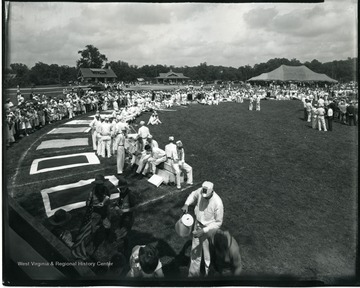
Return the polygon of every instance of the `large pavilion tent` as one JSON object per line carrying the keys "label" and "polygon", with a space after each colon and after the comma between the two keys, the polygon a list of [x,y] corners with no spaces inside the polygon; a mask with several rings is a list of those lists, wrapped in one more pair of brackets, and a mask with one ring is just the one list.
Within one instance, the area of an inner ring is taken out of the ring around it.
{"label": "large pavilion tent", "polygon": [[315,81],[324,82],[337,83],[338,81],[333,79],[328,76],[324,74],[314,72],[304,65],[300,66],[293,66],[283,65],[270,72],[266,73],[262,73],[261,75],[253,77],[246,81],[281,81],[285,82],[287,81],[310,82],[317,82]]}

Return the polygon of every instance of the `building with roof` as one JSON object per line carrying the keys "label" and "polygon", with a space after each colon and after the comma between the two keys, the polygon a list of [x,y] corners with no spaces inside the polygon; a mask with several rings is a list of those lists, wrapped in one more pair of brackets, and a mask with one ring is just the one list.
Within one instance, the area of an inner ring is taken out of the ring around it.
{"label": "building with roof", "polygon": [[180,73],[174,72],[171,70],[167,73],[159,73],[159,75],[156,79],[158,83],[179,83],[184,81],[188,81],[190,78],[183,75],[183,73]]}
{"label": "building with roof", "polygon": [[259,76],[253,77],[246,81],[280,81],[284,82],[288,81],[307,82],[324,82],[337,83],[338,81],[333,79],[328,76],[324,74],[314,72],[304,65],[299,66],[295,66],[281,65],[281,66],[267,73],[263,73]]}
{"label": "building with roof", "polygon": [[117,78],[116,74],[114,72],[111,68],[106,69],[96,68],[80,68],[79,72],[78,73],[78,80],[82,82],[114,82]]}

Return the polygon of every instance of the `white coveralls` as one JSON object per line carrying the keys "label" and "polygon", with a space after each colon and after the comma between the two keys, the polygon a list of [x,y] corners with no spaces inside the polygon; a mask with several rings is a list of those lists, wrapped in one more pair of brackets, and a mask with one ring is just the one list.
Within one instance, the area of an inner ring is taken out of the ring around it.
{"label": "white coveralls", "polygon": [[190,259],[191,259],[188,277],[195,277],[200,276],[200,267],[202,255],[204,255],[205,269],[206,276],[208,273],[210,262],[210,256],[208,236],[207,233],[211,230],[220,228],[222,224],[224,210],[222,200],[214,190],[212,197],[209,199],[204,198],[201,193],[203,188],[201,187],[190,194],[185,202],[185,205],[190,205],[197,202],[194,212],[195,212],[196,220],[194,226],[194,230],[203,229],[205,234],[198,238],[193,237],[192,242],[191,254]]}
{"label": "white coveralls", "polygon": [[[151,172],[155,174],[156,170],[156,166],[160,164],[161,163],[166,161],[166,155],[165,151],[159,148],[153,148],[152,151],[151,156],[148,160],[148,164],[151,164]],[[145,169],[147,168],[146,166]]]}
{"label": "white coveralls", "polygon": [[93,146],[93,150],[97,151],[97,137],[96,126],[98,121],[100,124],[100,120],[97,120],[94,116],[94,119],[92,121],[89,126],[91,127],[91,133]]}
{"label": "white coveralls", "polygon": [[177,152],[179,160],[178,167],[179,165],[180,170],[185,170],[187,177],[187,184],[192,185],[193,183],[193,174],[192,167],[185,162],[185,153],[183,148],[179,149],[177,149]]}
{"label": "white coveralls", "polygon": [[102,143],[101,156],[104,157],[105,157],[105,150],[107,151],[107,155],[109,159],[111,156],[111,123],[105,122],[103,122],[101,126],[101,135]]}
{"label": "white coveralls", "polygon": [[118,144],[117,153],[117,174],[122,174],[123,172],[124,165],[125,161],[125,146],[124,148],[126,136],[125,137],[124,132],[123,132],[119,134],[119,135],[117,143]]}
{"label": "white coveralls", "polygon": [[97,151],[97,154],[100,155],[101,155],[102,151],[103,141],[102,142],[101,131],[102,123],[104,123],[105,122],[98,121],[95,126],[96,132]]}
{"label": "white coveralls", "polygon": [[325,120],[325,109],[322,107],[320,107],[317,109],[318,113],[318,130],[321,131],[323,127],[324,132],[325,131],[327,131]]}
{"label": "white coveralls", "polygon": [[181,183],[180,176],[181,173],[178,162],[179,162],[177,151],[177,146],[173,143],[171,142],[165,146],[165,151],[167,159],[167,161],[173,168],[175,172],[176,176],[176,184],[178,189],[182,188],[181,187]]}

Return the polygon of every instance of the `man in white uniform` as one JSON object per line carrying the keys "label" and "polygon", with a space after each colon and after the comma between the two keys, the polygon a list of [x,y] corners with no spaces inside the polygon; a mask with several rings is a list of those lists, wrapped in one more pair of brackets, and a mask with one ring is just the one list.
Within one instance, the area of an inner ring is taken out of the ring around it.
{"label": "man in white uniform", "polygon": [[318,114],[318,128],[320,132],[323,127],[324,132],[325,131],[327,131],[325,120],[325,110],[323,106],[319,106],[318,110],[317,108]]}
{"label": "man in white uniform", "polygon": [[117,136],[119,136],[117,140],[118,147],[117,150],[117,174],[122,174],[123,172],[125,160],[125,150],[124,146],[125,144],[127,128],[123,127],[120,134]]}
{"label": "man in white uniform", "polygon": [[146,144],[150,145],[152,148],[159,148],[159,147],[158,143],[155,139],[154,140],[152,135],[148,135]]}
{"label": "man in white uniform", "polygon": [[[145,147],[146,152],[147,151],[151,150],[151,156],[148,160],[148,165],[151,165],[151,171],[154,175],[156,171],[156,166],[163,162],[165,162],[167,158],[166,159],[166,155],[165,151],[159,148],[151,148],[151,146],[147,145]],[[144,170],[148,170],[146,166]]]}
{"label": "man in white uniform", "polygon": [[185,170],[187,177],[187,183],[188,185],[192,185],[193,183],[193,176],[192,167],[185,162],[185,154],[182,142],[180,140],[176,142],[178,159],[179,159],[178,165],[180,169],[181,170]]}
{"label": "man in white uniform", "polygon": [[145,122],[143,121],[141,121],[140,124],[141,127],[138,130],[138,134],[143,140],[144,145],[146,145],[146,142],[147,138],[150,134],[149,128],[145,126]]}
{"label": "man in white uniform", "polygon": [[102,145],[101,156],[104,157],[105,157],[105,149],[107,153],[107,157],[110,158],[111,156],[111,123],[109,123],[109,119],[110,118],[106,117],[104,122],[102,123],[101,128],[101,133]]}
{"label": "man in white uniform", "polygon": [[191,253],[190,259],[191,259],[188,277],[195,277],[200,276],[200,267],[202,255],[204,255],[205,269],[205,275],[208,275],[210,260],[209,242],[207,233],[213,229],[219,229],[223,222],[223,218],[224,210],[222,201],[218,194],[213,190],[214,184],[206,180],[202,185],[202,187],[192,192],[188,197],[182,209],[183,213],[188,213],[188,206],[197,203],[194,210],[196,218],[193,234]]}
{"label": "man in white uniform", "polygon": [[97,123],[100,123],[100,114],[96,114],[93,119],[89,126],[91,127],[91,131],[93,146],[93,150],[97,150],[97,135],[96,129]]}
{"label": "man in white uniform", "polygon": [[169,138],[169,145],[168,143],[165,147],[165,151],[167,159],[167,162],[171,165],[175,172],[176,176],[176,184],[178,189],[181,189],[180,173],[181,173],[178,162],[179,162],[177,151],[177,147],[174,143],[174,138],[175,137],[171,136]]}
{"label": "man in white uniform", "polygon": [[96,131],[97,149],[97,155],[100,156],[102,152],[102,148],[103,144],[101,133],[102,124],[104,123],[104,118],[100,116],[100,121],[97,122],[95,127]]}

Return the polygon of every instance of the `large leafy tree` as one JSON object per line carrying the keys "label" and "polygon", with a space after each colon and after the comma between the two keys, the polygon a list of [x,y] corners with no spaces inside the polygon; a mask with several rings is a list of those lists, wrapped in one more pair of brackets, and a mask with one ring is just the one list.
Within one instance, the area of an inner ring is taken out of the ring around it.
{"label": "large leafy tree", "polygon": [[10,84],[14,87],[18,85],[21,87],[23,87],[30,84],[29,74],[30,70],[29,69],[25,64],[19,63],[13,63],[15,64],[10,64],[10,68],[12,73],[16,74],[15,78],[13,79],[12,80]]}
{"label": "large leafy tree", "polygon": [[77,66],[77,68],[101,68],[103,67],[103,63],[107,61],[107,57],[99,52],[98,48],[97,48],[92,45],[86,45],[86,48],[83,50],[78,51],[78,54],[82,55],[81,56],[81,58],[76,62]]}

